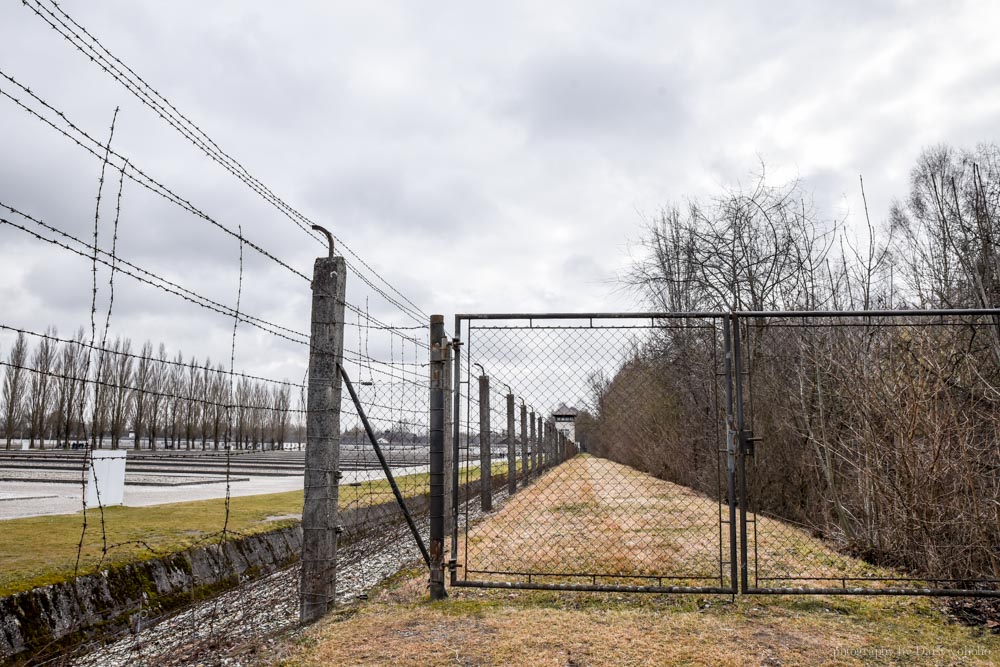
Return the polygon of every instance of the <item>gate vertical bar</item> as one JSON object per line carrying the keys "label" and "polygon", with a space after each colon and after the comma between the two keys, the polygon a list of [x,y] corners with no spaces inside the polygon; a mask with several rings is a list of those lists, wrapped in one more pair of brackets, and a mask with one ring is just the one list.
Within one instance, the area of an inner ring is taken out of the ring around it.
{"label": "gate vertical bar", "polygon": [[451,582],[453,586],[457,579],[458,538],[459,496],[460,437],[461,433],[460,425],[461,403],[461,319],[456,315],[452,346],[454,371],[453,382],[453,421],[452,444],[453,455],[451,499],[452,508],[451,525],[451,553],[449,564]]}
{"label": "gate vertical bar", "polygon": [[432,315],[430,321],[430,464],[429,478],[430,498],[430,559],[429,576],[430,596],[432,600],[441,600],[447,596],[444,581],[444,527],[445,477],[444,458],[445,434],[444,430],[445,408],[444,388],[445,380],[447,340],[444,329],[444,319],[442,315]]}
{"label": "gate vertical bar", "polygon": [[522,481],[526,483],[529,470],[528,442],[527,437],[527,410],[522,398],[522,404],[520,408],[520,429],[521,449]]}
{"label": "gate vertical bar", "polygon": [[731,316],[733,341],[732,339],[734,386],[734,398],[736,425],[737,449],[736,463],[739,504],[740,562],[740,590],[745,593],[749,590],[748,571],[746,461],[746,438],[743,387],[743,370],[740,318],[736,316]]}
{"label": "gate vertical bar", "polygon": [[507,439],[508,480],[508,493],[512,496],[516,493],[517,487],[517,461],[515,441],[515,403],[513,394],[507,394],[506,401]]}
{"label": "gate vertical bar", "polygon": [[454,436],[454,421],[456,412],[453,405],[452,396],[454,389],[454,383],[453,366],[455,354],[454,348],[445,336],[442,341],[442,351],[444,355],[444,362],[442,373],[444,421],[443,469],[444,527],[444,535],[449,537],[452,533],[453,511],[453,488],[454,480],[453,471],[455,459]]}
{"label": "gate vertical bar", "polygon": [[730,583],[735,593],[737,589],[738,573],[737,554],[736,477],[737,435],[735,424],[733,378],[733,354],[731,330],[731,317],[727,315],[723,321],[724,354],[725,366],[724,374],[726,411],[726,454],[728,514],[730,565]]}
{"label": "gate vertical bar", "polygon": [[326,613],[335,598],[339,480],[340,410],[342,382],[338,367],[342,362],[343,346],[346,263],[343,257],[334,257],[332,240],[329,257],[315,259],[312,286],[312,303],[307,408],[307,440],[305,458],[303,514],[302,524],[303,534],[300,598],[300,621],[312,622]]}
{"label": "gate vertical bar", "polygon": [[479,378],[480,440],[480,487],[481,507],[483,511],[492,511],[492,475],[491,452],[490,395],[490,380],[488,376],[484,375]]}

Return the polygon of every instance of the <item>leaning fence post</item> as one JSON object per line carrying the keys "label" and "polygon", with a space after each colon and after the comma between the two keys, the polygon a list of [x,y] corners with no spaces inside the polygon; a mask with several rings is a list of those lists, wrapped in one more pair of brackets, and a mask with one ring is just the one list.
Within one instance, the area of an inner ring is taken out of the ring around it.
{"label": "leaning fence post", "polygon": [[484,375],[479,378],[480,440],[480,473],[481,507],[483,511],[492,511],[492,479],[491,446],[490,401],[489,377]]}
{"label": "leaning fence post", "polygon": [[520,410],[520,429],[521,451],[521,460],[522,470],[521,477],[523,481],[526,481],[529,470],[529,464],[527,432],[527,409],[523,401]]}
{"label": "leaning fence post", "polygon": [[342,361],[346,270],[345,258],[334,257],[331,240],[330,256],[315,260],[312,286],[312,303],[307,406],[307,439],[305,459],[303,515],[302,522],[303,535],[300,598],[300,621],[310,623],[325,614],[334,601],[335,588],[338,519],[341,380],[339,366]]}
{"label": "leaning fence post", "polygon": [[508,478],[508,492],[511,496],[516,493],[517,483],[517,460],[515,442],[515,416],[514,411],[515,407],[514,394],[507,394],[506,399],[507,442]]}
{"label": "leaning fence post", "polygon": [[430,465],[429,477],[430,497],[430,544],[429,548],[430,562],[430,596],[432,600],[439,600],[446,597],[444,578],[444,533],[445,472],[444,468],[445,446],[445,400],[444,396],[447,341],[444,330],[444,319],[442,315],[432,315],[430,322]]}

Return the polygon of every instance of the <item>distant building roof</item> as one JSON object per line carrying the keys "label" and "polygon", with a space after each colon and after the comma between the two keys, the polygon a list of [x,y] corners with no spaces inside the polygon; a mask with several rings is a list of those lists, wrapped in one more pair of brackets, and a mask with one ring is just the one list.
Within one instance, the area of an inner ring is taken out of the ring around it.
{"label": "distant building roof", "polygon": [[572,407],[566,406],[564,403],[559,405],[553,412],[553,416],[576,417],[578,414],[578,410]]}

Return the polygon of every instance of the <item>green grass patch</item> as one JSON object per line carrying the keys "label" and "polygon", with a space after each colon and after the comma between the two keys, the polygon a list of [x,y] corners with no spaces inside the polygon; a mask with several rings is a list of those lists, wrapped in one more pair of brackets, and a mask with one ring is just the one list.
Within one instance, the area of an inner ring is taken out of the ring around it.
{"label": "green grass patch", "polygon": [[[0,597],[65,580],[77,574],[90,574],[98,568],[155,558],[210,542],[220,537],[224,527],[236,536],[253,534],[298,524],[298,518],[271,519],[301,513],[304,493],[300,490],[266,495],[234,497],[230,501],[228,524],[224,498],[141,507],[107,507],[101,512],[93,508],[87,512],[87,525],[77,567],[77,555],[83,527],[82,513],[21,518],[0,522]],[[387,481],[379,480],[340,487],[340,508],[345,509],[391,502],[394,498]],[[427,493],[429,475],[421,473],[396,478],[404,497]]]}

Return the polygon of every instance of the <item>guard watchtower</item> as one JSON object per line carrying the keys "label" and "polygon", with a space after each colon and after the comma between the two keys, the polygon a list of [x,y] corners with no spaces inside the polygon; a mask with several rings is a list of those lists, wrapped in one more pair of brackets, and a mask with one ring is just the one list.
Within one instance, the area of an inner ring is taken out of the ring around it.
{"label": "guard watchtower", "polygon": [[564,435],[569,441],[575,442],[575,424],[578,413],[576,409],[561,403],[558,408],[552,414],[556,429]]}

